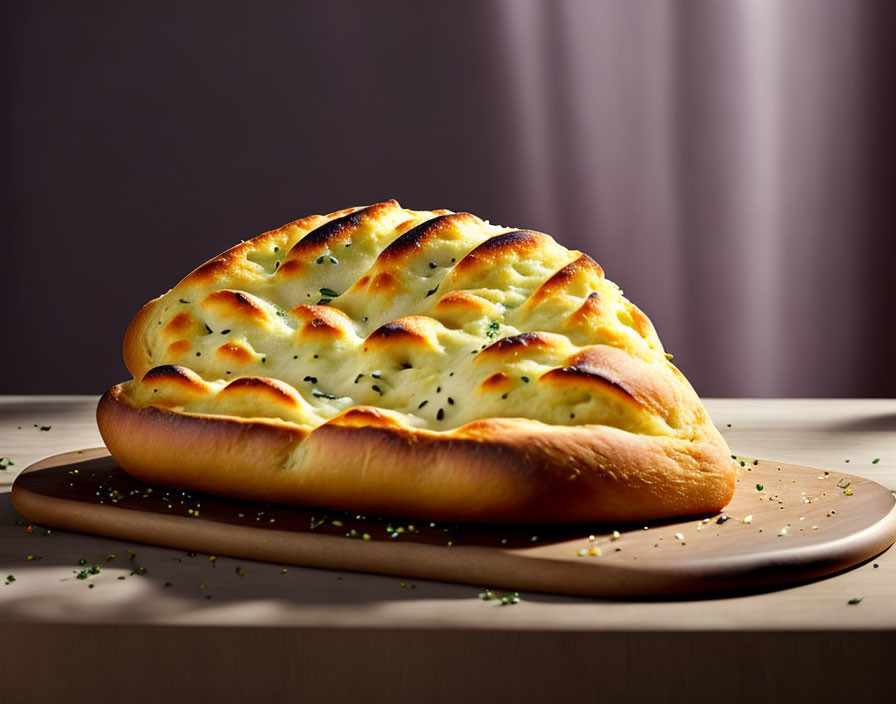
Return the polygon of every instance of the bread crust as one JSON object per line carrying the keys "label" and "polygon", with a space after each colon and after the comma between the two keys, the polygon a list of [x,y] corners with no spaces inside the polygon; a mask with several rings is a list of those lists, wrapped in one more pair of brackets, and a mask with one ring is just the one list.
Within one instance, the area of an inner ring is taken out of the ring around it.
{"label": "bread crust", "polygon": [[695,440],[685,441],[667,437],[637,435],[606,426],[555,427],[523,419],[484,419],[444,433],[409,428],[342,426],[337,420],[310,430],[273,420],[186,414],[148,406],[140,409],[129,402],[120,384],[101,397],[96,417],[105,443],[122,468],[143,481],[235,498],[322,507],[419,519],[512,524],[561,524],[595,522],[632,522],[664,517],[718,512],[731,500],[736,480],[727,446],[714,427]]}

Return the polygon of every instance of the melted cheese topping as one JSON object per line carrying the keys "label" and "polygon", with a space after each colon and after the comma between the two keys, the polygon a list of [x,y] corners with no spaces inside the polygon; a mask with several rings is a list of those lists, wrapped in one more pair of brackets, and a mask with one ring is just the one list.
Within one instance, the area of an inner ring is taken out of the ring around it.
{"label": "melted cheese topping", "polygon": [[126,385],[126,393],[137,406],[152,405],[188,413],[273,419],[311,428],[329,422],[390,424],[443,432],[486,417],[522,417],[553,425],[605,424],[638,433],[687,437],[706,416],[685,378],[669,362],[650,322],[588,256],[565,248],[543,233],[495,226],[467,213],[410,211],[391,201],[364,208],[305,218],[241,244],[204,264],[148,307],[132,324],[136,350],[129,353],[128,363],[136,380]]}

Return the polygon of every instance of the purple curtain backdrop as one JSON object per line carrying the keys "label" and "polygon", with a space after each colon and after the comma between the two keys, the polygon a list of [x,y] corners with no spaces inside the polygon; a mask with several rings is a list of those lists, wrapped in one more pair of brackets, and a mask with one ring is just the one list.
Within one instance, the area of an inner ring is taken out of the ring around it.
{"label": "purple curtain backdrop", "polygon": [[203,260],[239,241],[303,215],[395,197],[408,207],[465,209],[501,224],[539,229],[591,254],[653,320],[665,344],[701,394],[717,396],[895,396],[893,263],[896,184],[895,4],[882,0],[609,1],[474,0],[442,3],[380,2],[5,3],[4,8],[2,265],[0,393],[97,393],[127,376],[120,358],[120,340],[132,314]]}

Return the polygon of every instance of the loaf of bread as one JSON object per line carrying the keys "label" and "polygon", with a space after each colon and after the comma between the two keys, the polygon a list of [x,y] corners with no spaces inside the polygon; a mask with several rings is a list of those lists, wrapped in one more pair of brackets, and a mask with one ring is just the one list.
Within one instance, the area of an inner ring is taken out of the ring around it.
{"label": "loaf of bread", "polygon": [[107,447],[123,469],[146,482],[229,497],[433,520],[515,523],[623,522],[711,512],[725,507],[733,493],[737,474],[728,449],[687,380],[668,359],[652,325],[588,255],[566,249],[544,233],[496,226],[467,213],[411,211],[391,201],[299,220],[239,244],[201,266],[138,313],[126,333],[123,356],[134,379],[111,388],[99,402],[98,424]]}

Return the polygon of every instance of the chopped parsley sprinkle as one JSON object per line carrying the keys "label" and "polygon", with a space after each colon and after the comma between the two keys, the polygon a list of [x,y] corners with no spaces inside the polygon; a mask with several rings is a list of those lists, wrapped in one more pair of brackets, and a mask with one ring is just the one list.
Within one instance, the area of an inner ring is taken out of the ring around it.
{"label": "chopped parsley sprinkle", "polygon": [[857,605],[861,603],[863,601],[864,597],[854,597],[856,598],[852,598],[846,603],[849,605]]}
{"label": "chopped parsley sprinkle", "polygon": [[0,470],[4,470],[9,467],[15,464],[10,458],[6,457],[0,457]]}
{"label": "chopped parsley sprinkle", "polygon": [[761,491],[764,490],[764,485],[762,484],[757,483],[755,486],[757,491]]}
{"label": "chopped parsley sprinkle", "polygon": [[331,299],[339,296],[340,294],[333,290],[329,288],[321,288],[319,290],[322,297]]}
{"label": "chopped parsley sprinkle", "polygon": [[501,605],[512,605],[516,604],[520,602],[520,597],[518,592],[509,592],[504,594],[501,598]]}
{"label": "chopped parsley sprinkle", "polygon": [[11,574],[6,577],[5,584],[8,585],[16,581],[16,579],[14,575]]}
{"label": "chopped parsley sprinkle", "polygon": [[494,599],[495,597],[494,593],[489,589],[485,589],[484,591],[479,593],[478,596],[479,599],[486,601]]}
{"label": "chopped parsley sprinkle", "polygon": [[872,464],[877,464],[880,462],[880,458],[875,458],[872,460]]}
{"label": "chopped parsley sprinkle", "polygon": [[501,325],[497,321],[493,321],[489,323],[486,335],[490,340],[496,337],[500,329]]}
{"label": "chopped parsley sprinkle", "polygon": [[235,573],[236,575],[241,577],[245,575],[245,573],[242,567],[238,565],[235,569]]}

